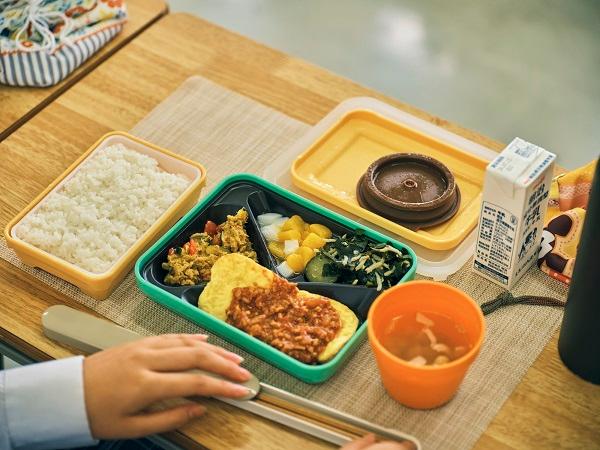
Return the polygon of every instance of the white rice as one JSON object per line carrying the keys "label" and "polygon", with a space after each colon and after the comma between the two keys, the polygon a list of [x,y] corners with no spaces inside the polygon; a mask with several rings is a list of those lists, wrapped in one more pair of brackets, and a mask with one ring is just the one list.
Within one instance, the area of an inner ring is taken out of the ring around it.
{"label": "white rice", "polygon": [[128,149],[121,143],[97,150],[95,155],[83,164],[71,179],[45,198],[36,211],[27,215],[20,223],[16,231],[19,238],[43,250],[91,272],[100,273],[107,271],[140,237],[179,196],[191,182],[181,175],[166,173],[159,168],[157,161],[150,157]]}

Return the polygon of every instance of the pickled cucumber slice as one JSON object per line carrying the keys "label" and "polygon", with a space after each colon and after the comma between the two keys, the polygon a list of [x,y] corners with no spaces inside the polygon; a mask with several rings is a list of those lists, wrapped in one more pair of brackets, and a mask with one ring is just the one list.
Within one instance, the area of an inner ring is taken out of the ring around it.
{"label": "pickled cucumber slice", "polygon": [[336,265],[326,256],[319,254],[310,260],[305,269],[305,275],[308,281],[314,282],[335,283],[338,278],[339,274],[334,274]]}

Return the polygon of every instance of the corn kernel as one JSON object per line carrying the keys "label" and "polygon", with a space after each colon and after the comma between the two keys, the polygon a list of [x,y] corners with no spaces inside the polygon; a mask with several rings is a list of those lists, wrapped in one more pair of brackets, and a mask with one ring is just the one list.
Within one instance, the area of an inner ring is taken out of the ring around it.
{"label": "corn kernel", "polygon": [[272,241],[268,243],[268,248],[271,254],[277,258],[282,260],[285,259],[284,248],[284,244],[280,242]]}
{"label": "corn kernel", "polygon": [[325,244],[325,239],[320,236],[312,232],[302,241],[302,246],[304,246],[309,247],[313,249],[317,249],[323,247]]}
{"label": "corn kernel", "polygon": [[311,232],[312,232],[325,239],[327,239],[331,238],[332,234],[331,230],[327,227],[321,224],[311,224],[309,228]]}
{"label": "corn kernel", "polygon": [[294,253],[287,256],[286,261],[289,266],[292,270],[297,273],[301,273],[304,269],[305,268],[305,264],[303,259],[301,255],[296,253]]}
{"label": "corn kernel", "polygon": [[301,255],[305,264],[307,264],[314,256],[314,251],[312,248],[305,246],[300,246],[296,251],[296,253]]}
{"label": "corn kernel", "polygon": [[280,231],[278,234],[278,241],[283,242],[286,240],[298,240],[298,242],[301,238],[301,234],[299,231],[295,230],[288,230],[284,231]]}
{"label": "corn kernel", "polygon": [[293,215],[292,217],[285,222],[282,226],[281,231],[295,230],[300,232],[304,231],[304,225],[305,223],[303,219],[298,215]]}

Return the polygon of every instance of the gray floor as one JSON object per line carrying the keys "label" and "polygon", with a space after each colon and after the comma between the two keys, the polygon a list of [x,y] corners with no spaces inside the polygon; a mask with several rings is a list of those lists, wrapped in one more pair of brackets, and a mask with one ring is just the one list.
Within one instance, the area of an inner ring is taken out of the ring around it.
{"label": "gray floor", "polygon": [[559,164],[572,168],[583,164],[600,154],[600,0],[238,0],[170,0],[171,10],[190,12],[273,47],[305,59],[437,115],[505,142],[517,135],[559,154]]}

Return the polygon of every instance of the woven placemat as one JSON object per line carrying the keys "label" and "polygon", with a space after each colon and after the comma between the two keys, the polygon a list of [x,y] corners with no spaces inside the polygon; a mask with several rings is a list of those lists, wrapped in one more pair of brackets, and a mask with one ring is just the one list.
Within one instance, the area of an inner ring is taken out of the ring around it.
{"label": "woven placemat", "polygon": [[[265,382],[387,427],[395,428],[416,435],[426,448],[464,449],[472,447],[558,327],[563,311],[552,307],[512,306],[495,312],[487,318],[488,331],[482,352],[468,373],[455,398],[445,406],[431,411],[416,411],[403,407],[388,397],[381,383],[373,356],[367,342],[363,343],[355,355],[332,379],[321,385],[308,385],[214,336],[210,340],[240,354],[246,359],[245,366]],[[241,171],[261,174],[273,156],[287,148],[308,129],[307,125],[200,77],[189,79],[130,131],[136,135],[204,164],[208,172],[207,191],[224,176]],[[200,328],[145,297],[136,287],[134,278],[131,273],[109,298],[101,302],[93,300],[71,285],[40,270],[24,266],[4,242],[0,241],[0,256],[45,283],[121,325],[143,334],[175,332],[202,332]],[[566,299],[566,287],[533,267],[512,292],[516,295],[531,294]],[[472,273],[469,263],[446,281],[468,293],[480,303],[496,297],[502,289]]]}

